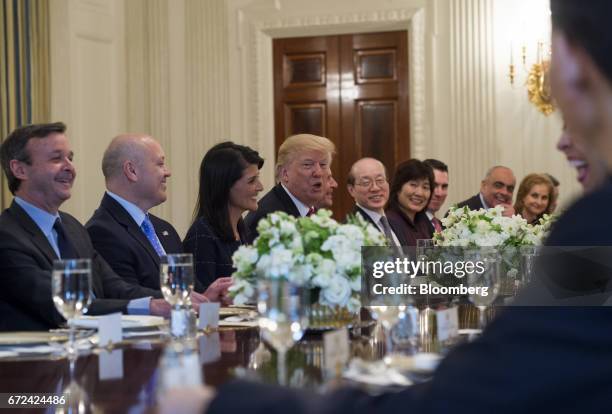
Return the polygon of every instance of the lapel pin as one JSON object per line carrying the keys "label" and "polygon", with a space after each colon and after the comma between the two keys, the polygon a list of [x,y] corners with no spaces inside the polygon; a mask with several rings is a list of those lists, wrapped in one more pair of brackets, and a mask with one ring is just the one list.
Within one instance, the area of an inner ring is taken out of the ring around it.
{"label": "lapel pin", "polygon": [[168,236],[169,235],[168,231],[164,230],[162,233],[163,236]]}

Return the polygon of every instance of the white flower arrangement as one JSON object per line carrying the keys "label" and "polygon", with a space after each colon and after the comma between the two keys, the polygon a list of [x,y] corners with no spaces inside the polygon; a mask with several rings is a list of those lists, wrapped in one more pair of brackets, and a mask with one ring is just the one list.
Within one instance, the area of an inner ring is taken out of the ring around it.
{"label": "white flower arrangement", "polygon": [[452,208],[442,222],[445,227],[444,231],[434,234],[434,243],[438,246],[454,246],[474,248],[481,247],[516,247],[532,245],[540,245],[548,234],[551,224],[554,220],[554,216],[546,215],[535,225],[528,224],[519,214],[508,218],[502,215],[503,207],[498,206],[494,208],[471,211],[468,207],[458,208]]}
{"label": "white flower arrangement", "polygon": [[462,208],[451,207],[446,218],[441,220],[446,229],[433,235],[435,246],[448,247],[457,247],[471,249],[486,247],[495,247],[501,252],[503,272],[511,281],[519,275],[521,246],[540,246],[548,235],[550,228],[556,217],[546,214],[534,225],[530,224],[518,214],[508,217],[503,216],[503,207],[499,206],[490,209],[470,210],[467,206]]}
{"label": "white flower arrangement", "polygon": [[253,245],[239,247],[233,256],[233,263],[236,270],[233,275],[234,283],[230,290],[236,304],[243,304],[253,297],[257,278],[284,279],[296,284],[311,289],[319,289],[318,303],[325,306],[335,306],[344,307],[355,313],[360,307],[359,295],[361,288],[361,246],[386,246],[386,240],[383,234],[363,219],[360,215],[350,218],[346,224],[340,224],[331,218],[331,211],[322,209],[310,217],[295,218],[283,212],[272,213],[258,223],[257,229],[259,234]]}

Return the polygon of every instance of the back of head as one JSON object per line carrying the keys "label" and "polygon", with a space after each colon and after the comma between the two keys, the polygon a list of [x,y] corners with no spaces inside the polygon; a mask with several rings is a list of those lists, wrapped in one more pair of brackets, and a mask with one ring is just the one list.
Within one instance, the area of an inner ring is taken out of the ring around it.
{"label": "back of head", "polygon": [[19,127],[12,131],[2,143],[0,147],[0,163],[7,178],[9,189],[13,195],[18,189],[20,185],[20,180],[15,177],[11,171],[10,164],[10,160],[16,160],[30,164],[31,160],[30,155],[26,149],[29,140],[33,138],[41,139],[46,137],[53,133],[65,133],[66,127],[64,123],[60,122],[55,123],[33,124]]}
{"label": "back of head", "polygon": [[330,159],[329,160],[331,163],[331,158],[335,152],[335,145],[327,138],[309,134],[299,134],[288,137],[279,148],[277,156],[276,171],[278,176],[279,167],[284,166],[291,162],[296,155],[304,151],[317,151],[329,154]]}
{"label": "back of head", "polygon": [[551,0],[551,16],[553,29],[563,32],[569,41],[579,45],[587,51],[609,82],[612,82],[612,46],[612,28],[610,21],[612,14],[612,3],[608,0],[591,0],[584,2],[573,0]]}
{"label": "back of head", "polygon": [[104,152],[101,165],[103,174],[108,185],[113,180],[122,177],[124,165],[126,161],[138,162],[143,157],[143,147],[144,141],[148,139],[152,140],[151,137],[145,134],[123,134],[115,137]]}

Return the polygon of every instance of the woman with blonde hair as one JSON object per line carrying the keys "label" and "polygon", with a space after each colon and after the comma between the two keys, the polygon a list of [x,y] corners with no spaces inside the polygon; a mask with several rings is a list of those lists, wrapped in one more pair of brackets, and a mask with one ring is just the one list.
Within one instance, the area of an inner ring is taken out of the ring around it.
{"label": "woman with blonde hair", "polygon": [[515,212],[523,217],[529,224],[536,224],[544,214],[548,212],[553,199],[554,186],[552,182],[546,175],[533,173],[524,177],[519,186],[517,197],[514,207]]}

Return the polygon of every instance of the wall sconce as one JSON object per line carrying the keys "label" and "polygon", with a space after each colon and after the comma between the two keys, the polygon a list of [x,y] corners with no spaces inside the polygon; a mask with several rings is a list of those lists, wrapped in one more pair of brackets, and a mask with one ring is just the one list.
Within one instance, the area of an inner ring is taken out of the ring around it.
{"label": "wall sconce", "polygon": [[[521,58],[523,70],[526,74],[525,84],[527,89],[528,100],[541,112],[548,117],[555,109],[550,89],[549,73],[550,63],[550,51],[548,50],[544,56],[544,46],[543,42],[538,42],[537,47],[537,55],[536,62],[531,65],[528,70],[527,61],[527,49],[526,45],[521,45]],[[516,69],[514,63],[513,49],[511,45],[509,72],[510,85],[514,86],[516,75]]]}

